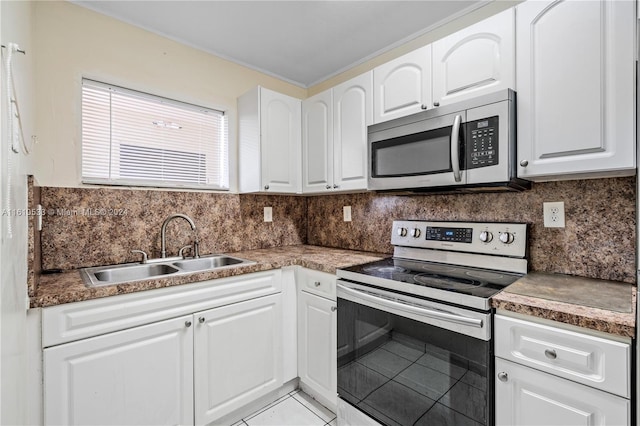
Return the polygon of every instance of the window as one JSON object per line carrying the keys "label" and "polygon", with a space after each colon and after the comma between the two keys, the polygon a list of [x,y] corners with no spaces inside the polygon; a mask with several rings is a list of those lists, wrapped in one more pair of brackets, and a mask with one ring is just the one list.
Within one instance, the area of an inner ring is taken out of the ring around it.
{"label": "window", "polygon": [[82,183],[193,188],[229,190],[228,154],[228,124],[224,112],[201,107],[85,79],[82,85]]}

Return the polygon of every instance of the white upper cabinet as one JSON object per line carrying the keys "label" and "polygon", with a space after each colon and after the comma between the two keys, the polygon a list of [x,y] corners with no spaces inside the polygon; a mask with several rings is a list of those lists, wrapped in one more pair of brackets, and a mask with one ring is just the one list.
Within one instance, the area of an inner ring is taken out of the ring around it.
{"label": "white upper cabinet", "polygon": [[515,87],[515,75],[514,56],[515,52],[514,29],[515,22],[514,9],[511,8],[457,32],[433,43],[433,101],[435,105],[444,105],[504,89]]}
{"label": "white upper cabinet", "polygon": [[375,68],[373,72],[374,86],[374,124],[422,111],[432,106],[431,82],[431,45],[427,45]]}
{"label": "white upper cabinet", "polygon": [[256,88],[238,98],[239,128],[239,189],[241,193],[253,192],[300,193],[301,157],[300,153],[301,141],[301,100],[260,87]]}
{"label": "white upper cabinet", "polygon": [[302,156],[303,160],[302,175],[302,189],[303,193],[325,192],[333,189],[333,110],[332,89],[326,91],[304,100],[302,104]]}
{"label": "white upper cabinet", "polygon": [[530,180],[549,180],[634,174],[636,165],[635,136],[635,2],[629,1],[528,1],[517,6],[516,47],[518,130],[518,176]]}
{"label": "white upper cabinet", "polygon": [[367,126],[373,123],[373,81],[372,72],[367,72],[348,81],[333,87],[334,147],[334,181],[333,188],[340,190],[359,190],[367,188]]}

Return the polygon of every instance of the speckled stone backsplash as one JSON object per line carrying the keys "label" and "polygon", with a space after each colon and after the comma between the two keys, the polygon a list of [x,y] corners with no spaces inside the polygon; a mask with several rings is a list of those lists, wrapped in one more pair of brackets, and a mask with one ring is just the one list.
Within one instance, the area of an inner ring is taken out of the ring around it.
{"label": "speckled stone backsplash", "polygon": [[[534,184],[532,190],[519,193],[397,196],[372,194],[339,195],[307,198],[308,218],[308,244],[376,252],[392,253],[390,242],[390,230],[393,219],[524,222],[529,224],[530,270],[551,272],[635,283],[636,205],[635,177],[539,183]],[[543,223],[543,202],[564,201],[566,228],[544,228]],[[352,222],[343,222],[342,208],[348,205],[352,206]]]}
{"label": "speckled stone backsplash", "polygon": [[[306,198],[289,196],[216,194],[200,192],[185,192],[145,190],[42,187],[41,196],[44,210],[41,257],[43,269],[70,269],[91,266],[114,264],[137,261],[141,256],[129,253],[134,249],[144,250],[152,257],[160,257],[160,232],[163,221],[172,213],[184,213],[195,221],[199,237],[201,254],[231,252],[261,248],[302,244],[306,243]],[[167,226],[167,251],[169,256],[177,255],[179,249],[193,241],[193,231],[184,219],[175,219]],[[266,205],[273,207],[273,222],[267,223],[263,222],[263,209]]]}

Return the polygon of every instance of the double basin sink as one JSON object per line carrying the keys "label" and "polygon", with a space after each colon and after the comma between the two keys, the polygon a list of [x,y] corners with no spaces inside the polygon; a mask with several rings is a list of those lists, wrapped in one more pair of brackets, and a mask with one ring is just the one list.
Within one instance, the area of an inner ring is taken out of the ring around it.
{"label": "double basin sink", "polygon": [[79,270],[87,287],[97,287],[124,283],[132,281],[198,272],[210,271],[235,266],[251,264],[256,262],[229,256],[216,254],[196,258],[184,259],[180,258],[153,260],[145,264],[138,263],[87,268]]}

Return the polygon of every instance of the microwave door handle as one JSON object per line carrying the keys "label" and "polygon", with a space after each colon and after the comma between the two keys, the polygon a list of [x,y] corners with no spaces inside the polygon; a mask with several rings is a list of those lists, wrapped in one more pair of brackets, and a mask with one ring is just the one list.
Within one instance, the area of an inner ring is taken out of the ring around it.
{"label": "microwave door handle", "polygon": [[450,153],[453,172],[455,182],[461,182],[461,174],[459,160],[459,149],[460,143],[459,132],[462,118],[461,115],[457,115],[454,120],[452,128],[451,139],[451,153]]}

